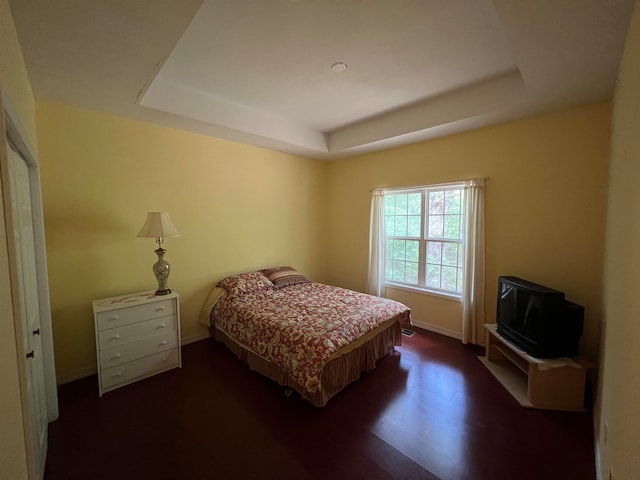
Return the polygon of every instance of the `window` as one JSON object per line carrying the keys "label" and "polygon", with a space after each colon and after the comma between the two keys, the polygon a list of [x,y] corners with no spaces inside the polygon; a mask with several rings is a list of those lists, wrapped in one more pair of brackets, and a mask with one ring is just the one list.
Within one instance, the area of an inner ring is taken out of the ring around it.
{"label": "window", "polygon": [[462,293],[463,273],[463,184],[451,184],[401,191],[385,192],[385,214],[386,246],[385,279],[387,283],[404,285],[425,290],[458,296]]}

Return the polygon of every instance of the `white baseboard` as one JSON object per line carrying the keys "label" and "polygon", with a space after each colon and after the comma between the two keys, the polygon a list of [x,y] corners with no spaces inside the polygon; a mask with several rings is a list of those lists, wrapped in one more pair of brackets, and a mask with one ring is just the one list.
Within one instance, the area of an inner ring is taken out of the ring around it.
{"label": "white baseboard", "polygon": [[210,335],[209,331],[205,331],[186,337],[182,337],[181,339],[181,343],[183,346],[192,343],[209,338],[211,336]]}
{"label": "white baseboard", "polygon": [[[64,375],[57,378],[57,384],[61,385],[93,375],[97,374],[97,366],[95,365]],[[181,341],[181,345],[187,345],[210,337],[209,331],[205,331],[197,334],[186,337],[182,337]]]}
{"label": "white baseboard", "polygon": [[97,374],[97,367],[98,366],[94,365],[62,376],[57,377],[57,384],[60,385],[64,384],[87,377],[93,375]]}
{"label": "white baseboard", "polygon": [[[412,324],[419,328],[430,331],[460,340],[461,340],[461,333],[425,322],[413,319],[412,320]],[[97,373],[97,368],[95,365],[71,373],[57,378],[58,385],[60,385],[84,378],[93,375]],[[182,337],[181,342],[182,346],[209,338],[210,334],[208,331],[204,331],[187,337]]]}
{"label": "white baseboard", "polygon": [[417,327],[425,330],[444,335],[453,338],[460,340],[462,339],[461,331],[459,332],[418,320],[412,318],[411,323]]}

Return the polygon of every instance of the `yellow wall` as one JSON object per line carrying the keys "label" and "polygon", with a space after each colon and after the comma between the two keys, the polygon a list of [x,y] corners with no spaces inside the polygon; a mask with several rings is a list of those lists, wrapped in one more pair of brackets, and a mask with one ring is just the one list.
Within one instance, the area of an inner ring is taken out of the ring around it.
{"label": "yellow wall", "polygon": [[[486,321],[495,319],[496,288],[498,275],[516,275],[566,292],[568,299],[585,306],[585,330],[581,345],[584,354],[595,360],[598,352],[601,315],[601,293],[607,172],[609,152],[611,103],[606,102],[491,127],[423,143],[360,156],[331,163],[329,171],[330,225],[330,281],[360,291],[365,290],[368,261],[368,236],[371,189],[379,187],[408,186],[448,182],[477,177],[489,177],[486,186]],[[412,308],[414,319],[445,331],[460,333],[461,304],[432,296],[389,290],[388,294],[403,301]]]}
{"label": "yellow wall", "polygon": [[599,468],[599,478],[608,479],[612,467],[616,479],[640,479],[640,374],[638,359],[640,348],[640,306],[637,299],[640,280],[640,120],[640,7],[636,7],[629,31],[620,73],[614,108],[609,203],[607,223],[605,266],[604,327],[600,392],[597,413],[597,456]]}
{"label": "yellow wall", "polygon": [[0,0],[0,81],[4,94],[8,96],[8,106],[5,101],[5,108],[10,107],[17,116],[20,122],[20,126],[26,142],[30,143],[30,147],[35,151],[36,143],[36,129],[34,100],[28,75],[25,67],[24,60],[11,14],[8,0]]}
{"label": "yellow wall", "polygon": [[[3,198],[0,191],[0,279],[0,386],[0,472],[0,479],[18,479],[27,478],[27,470],[18,369],[10,285]],[[4,96],[5,107],[11,108],[21,125],[25,140],[35,145],[35,124],[34,101],[17,35],[7,0],[0,0],[0,91]]]}
{"label": "yellow wall", "polygon": [[229,274],[274,265],[290,264],[314,280],[324,281],[326,165],[320,162],[168,128],[52,103],[38,103],[37,109],[42,184],[56,360],[59,381],[80,377],[95,368],[96,361],[93,319],[91,305],[93,299],[124,293],[155,289],[157,285],[151,267],[156,260],[154,239],[136,238],[148,211],[168,211],[181,237],[165,239],[166,257],[172,267],[168,285],[181,294],[182,338],[195,338],[208,332],[198,322],[199,313],[208,293],[218,280]]}

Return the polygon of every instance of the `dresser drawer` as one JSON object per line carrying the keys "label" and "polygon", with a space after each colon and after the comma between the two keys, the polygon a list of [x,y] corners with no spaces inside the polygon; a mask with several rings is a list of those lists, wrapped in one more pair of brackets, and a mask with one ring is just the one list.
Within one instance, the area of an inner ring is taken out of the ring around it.
{"label": "dresser drawer", "polygon": [[100,351],[100,366],[101,370],[119,365],[140,358],[174,348],[178,346],[178,338],[176,332],[167,332],[162,334],[149,337],[104,350]]}
{"label": "dresser drawer", "polygon": [[101,385],[103,390],[114,386],[124,382],[128,382],[144,376],[149,376],[159,372],[165,370],[179,366],[179,353],[177,348],[167,351],[149,356],[111,368],[106,369],[101,372]]}
{"label": "dresser drawer", "polygon": [[96,321],[99,331],[158,317],[176,314],[176,301],[173,299],[166,300],[158,301],[135,306],[129,306],[104,312],[100,312],[96,314]]}
{"label": "dresser drawer", "polygon": [[177,315],[166,316],[115,328],[100,331],[98,335],[99,343],[99,349],[103,350],[117,346],[147,337],[160,334],[166,332],[177,332]]}

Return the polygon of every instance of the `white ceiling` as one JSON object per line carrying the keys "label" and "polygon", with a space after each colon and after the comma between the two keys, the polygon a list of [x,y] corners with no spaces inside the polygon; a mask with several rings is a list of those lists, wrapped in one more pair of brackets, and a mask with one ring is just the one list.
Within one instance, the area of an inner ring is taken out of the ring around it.
{"label": "white ceiling", "polygon": [[[17,0],[10,3],[35,96],[241,142],[322,159],[331,159],[433,138],[512,119],[611,98],[634,0],[101,0],[62,0],[36,1]],[[344,61],[348,68],[339,74],[331,71],[331,64]]]}

